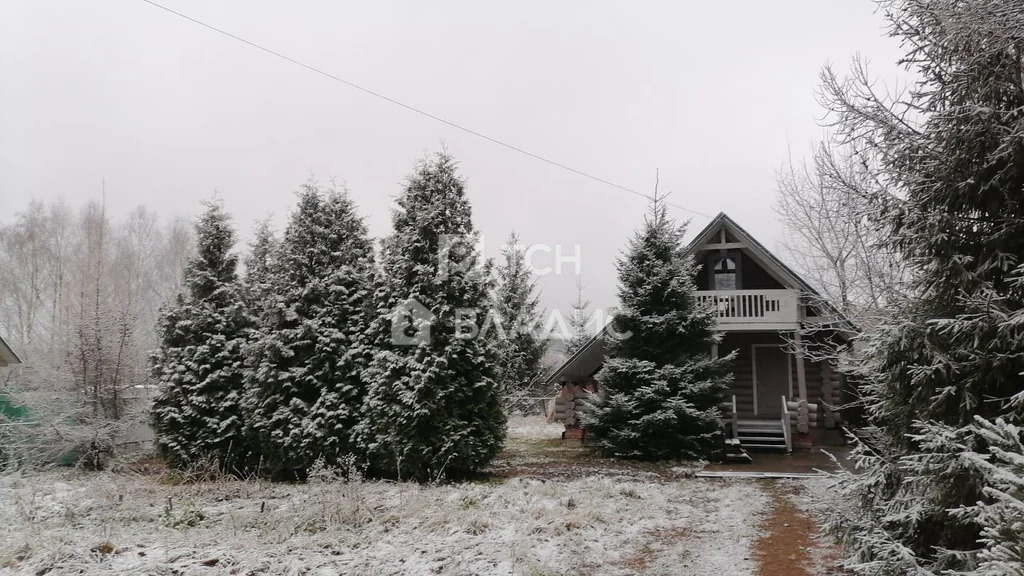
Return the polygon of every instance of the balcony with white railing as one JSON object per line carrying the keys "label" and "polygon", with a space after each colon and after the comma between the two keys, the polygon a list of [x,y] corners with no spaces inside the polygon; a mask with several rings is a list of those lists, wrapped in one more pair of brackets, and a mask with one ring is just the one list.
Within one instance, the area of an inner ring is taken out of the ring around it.
{"label": "balcony with white railing", "polygon": [[697,291],[695,295],[699,304],[711,306],[714,310],[720,330],[793,330],[799,327],[798,305],[799,295],[797,290],[770,289],[768,290],[731,290]]}

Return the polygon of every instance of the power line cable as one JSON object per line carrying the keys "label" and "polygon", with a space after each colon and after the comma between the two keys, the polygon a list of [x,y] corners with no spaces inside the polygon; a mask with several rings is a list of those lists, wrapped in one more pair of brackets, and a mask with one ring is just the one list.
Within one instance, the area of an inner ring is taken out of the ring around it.
{"label": "power line cable", "polygon": [[[651,196],[539,155],[469,128],[426,111],[342,78],[316,67],[197,19],[151,0],[139,0],[147,4],[273,56],[372,96],[449,126],[497,145],[616,189],[642,197],[648,200],[654,200]],[[704,217],[711,218],[710,215],[675,204],[666,202],[667,205]]]}

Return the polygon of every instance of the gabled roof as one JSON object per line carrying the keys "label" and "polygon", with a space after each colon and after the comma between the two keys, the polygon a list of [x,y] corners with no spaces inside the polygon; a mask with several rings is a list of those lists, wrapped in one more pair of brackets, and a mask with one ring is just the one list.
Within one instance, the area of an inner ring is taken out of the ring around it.
{"label": "gabled roof", "polygon": [[12,364],[20,364],[21,360],[17,355],[0,336],[0,367]]}
{"label": "gabled roof", "polygon": [[722,211],[685,247],[685,253],[688,257],[697,253],[704,245],[708,244],[715,232],[724,226],[730,235],[748,247],[756,259],[769,266],[769,272],[776,276],[781,283],[792,289],[797,289],[814,295],[821,296],[818,292],[731,218]]}
{"label": "gabled roof", "polygon": [[766,270],[785,286],[816,297],[815,308],[822,308],[838,320],[837,324],[841,325],[842,329],[851,332],[860,331],[855,324],[827,301],[818,291],[803,279],[724,212],[720,212],[685,248],[685,255],[690,256],[694,255],[703,247],[711,242],[714,234],[724,227],[728,235],[745,245],[753,257],[766,267]]}

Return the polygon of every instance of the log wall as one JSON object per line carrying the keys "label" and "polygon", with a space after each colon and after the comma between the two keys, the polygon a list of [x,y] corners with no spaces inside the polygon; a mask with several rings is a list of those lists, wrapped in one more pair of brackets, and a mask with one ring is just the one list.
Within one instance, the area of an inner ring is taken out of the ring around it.
{"label": "log wall", "polygon": [[560,391],[553,400],[551,409],[548,416],[549,421],[562,423],[568,426],[579,426],[580,411],[587,396],[593,394],[596,389],[596,383],[591,381],[586,383],[577,383],[569,382],[563,384]]}

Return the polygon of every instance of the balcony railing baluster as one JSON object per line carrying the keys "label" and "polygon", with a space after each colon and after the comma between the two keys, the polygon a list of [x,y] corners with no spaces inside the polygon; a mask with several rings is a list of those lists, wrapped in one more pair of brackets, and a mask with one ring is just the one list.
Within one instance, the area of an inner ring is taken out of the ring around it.
{"label": "balcony railing baluster", "polygon": [[793,323],[798,321],[797,308],[798,297],[796,290],[774,290],[697,291],[695,295],[700,304],[712,306],[715,310],[715,315],[725,323]]}

